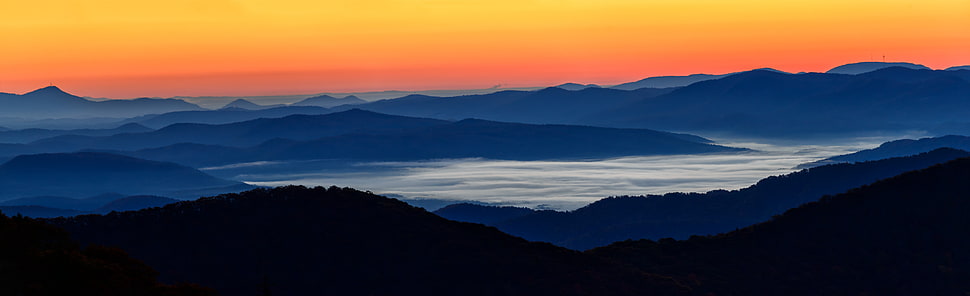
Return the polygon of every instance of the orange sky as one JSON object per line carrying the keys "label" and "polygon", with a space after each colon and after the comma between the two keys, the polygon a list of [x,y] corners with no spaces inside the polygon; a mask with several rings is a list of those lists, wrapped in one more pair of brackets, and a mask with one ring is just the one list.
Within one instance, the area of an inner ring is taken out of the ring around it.
{"label": "orange sky", "polygon": [[508,87],[539,86],[570,82],[612,84],[637,80],[649,76],[700,73],[723,73],[766,67],[789,71],[822,71],[844,63],[873,60],[909,61],[937,68],[970,64],[970,0],[878,1],[827,0],[749,1],[699,0],[357,0],[353,1],[253,0],[59,0],[3,1],[0,7],[0,92],[21,93],[53,83],[70,92],[85,96],[119,98],[188,95],[267,95],[348,91],[486,88],[499,84]]}

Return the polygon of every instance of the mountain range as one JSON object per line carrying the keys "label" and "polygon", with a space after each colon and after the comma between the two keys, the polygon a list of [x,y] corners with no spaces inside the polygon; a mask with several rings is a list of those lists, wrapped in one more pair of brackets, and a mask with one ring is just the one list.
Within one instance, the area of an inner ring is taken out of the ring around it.
{"label": "mountain range", "polygon": [[320,115],[292,115],[280,118],[263,118],[224,124],[177,123],[152,131],[140,133],[129,133],[98,137],[72,135],[55,137],[31,142],[31,146],[46,150],[59,149],[68,151],[86,149],[134,150],[159,147],[181,143],[190,143],[239,147],[254,146],[272,139],[311,140],[326,137],[357,133],[365,133],[384,134],[392,131],[407,130],[445,124],[443,120],[424,119],[385,115],[356,110]]}
{"label": "mountain range", "polygon": [[562,125],[536,125],[469,119],[454,122],[431,119],[397,116],[354,109],[323,115],[292,115],[281,118],[264,118],[226,124],[208,124],[180,123],[140,133],[122,133],[106,136],[61,135],[24,144],[0,144],[0,157],[34,153],[60,153],[91,150],[126,154],[140,158],[169,161],[196,166],[223,165],[228,163],[272,160],[321,159],[387,160],[420,160],[450,158],[481,158],[524,160],[549,159],[587,159],[637,155],[659,155],[746,151],[742,149],[713,145],[710,140],[697,136],[640,129],[625,129]]}
{"label": "mountain range", "polygon": [[180,123],[225,124],[258,119],[263,118],[279,118],[294,115],[315,115],[331,113],[332,111],[326,108],[310,106],[287,106],[266,109],[254,110],[235,108],[212,110],[171,112],[160,114],[154,114],[136,117],[124,120],[122,123],[137,123],[151,128],[158,129],[174,124]]}
{"label": "mountain range", "polygon": [[0,131],[0,143],[9,143],[20,144],[27,143],[46,138],[69,135],[84,136],[108,136],[126,133],[140,133],[152,131],[152,129],[136,123],[130,123],[109,129],[72,129],[68,130],[46,129],[33,128],[29,129],[13,130],[4,130]]}
{"label": "mountain range", "polygon": [[545,211],[511,211],[507,208],[468,204],[457,205],[440,209],[434,212],[452,220],[482,223],[496,227],[505,232],[531,240],[549,242],[570,248],[583,250],[627,239],[658,239],[668,237],[684,239],[692,235],[716,234],[764,221],[791,208],[820,198],[825,195],[835,194],[909,171],[920,169],[962,157],[970,157],[970,152],[946,148],[913,156],[850,164],[834,164],[804,170],[786,175],[769,177],[747,188],[733,191],[717,190],[705,193],[670,193],[662,195],[613,197],[600,200],[571,212]]}
{"label": "mountain range", "polygon": [[[367,132],[354,132],[309,140],[274,139],[255,146],[242,148],[200,144],[181,144],[135,151],[127,154],[141,158],[176,162],[198,167],[257,161],[278,160],[342,159],[360,161],[395,161],[464,158],[481,158],[514,160],[567,159],[591,159],[638,155],[660,155],[728,152],[742,152],[748,150],[710,144],[710,140],[690,135],[668,133],[642,129],[620,129],[559,125],[536,125],[498,122],[470,119],[454,122],[437,121],[393,116],[359,110],[351,110],[322,116],[336,117],[341,116],[374,122],[387,119],[401,124],[383,124],[387,127],[403,127],[398,130],[374,130]],[[427,124],[423,127],[405,124],[405,121]]]}
{"label": "mountain range", "polygon": [[161,99],[143,98],[131,100],[121,100],[91,101],[65,92],[54,86],[49,86],[21,95],[5,93],[0,93],[0,117],[41,118],[94,118],[99,117],[122,118],[132,117],[147,114],[194,110],[203,110],[199,106],[176,99]]}
{"label": "mountain range", "polygon": [[643,88],[632,90],[589,88],[573,91],[557,88],[549,88],[536,91],[505,91],[482,95],[451,97],[412,96],[357,105],[353,107],[382,113],[453,120],[468,118],[513,122],[571,124],[614,127],[645,128],[733,136],[783,138],[802,138],[808,136],[848,136],[877,133],[898,133],[904,131],[937,129],[943,124],[966,123],[965,93],[970,92],[970,71],[941,71],[912,69],[901,67],[890,67],[855,75],[816,73],[792,74],[766,70],[755,70],[703,81],[676,88]]}

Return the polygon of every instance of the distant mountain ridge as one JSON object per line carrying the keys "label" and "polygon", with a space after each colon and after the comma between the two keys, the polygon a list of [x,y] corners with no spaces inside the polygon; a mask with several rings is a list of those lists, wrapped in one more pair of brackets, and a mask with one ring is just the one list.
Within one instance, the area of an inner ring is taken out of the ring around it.
{"label": "distant mountain ridge", "polygon": [[30,129],[14,130],[0,130],[0,143],[27,143],[46,138],[68,135],[87,136],[107,136],[124,133],[139,133],[152,131],[152,129],[137,123],[127,123],[112,129],[81,129],[65,130],[43,129],[34,128]]}
{"label": "distant mountain ridge", "polygon": [[287,106],[283,104],[265,105],[259,105],[244,99],[237,99],[227,104],[219,109],[228,109],[235,108],[247,110],[260,110],[281,107]]}
{"label": "distant mountain ridge", "polygon": [[176,111],[203,110],[198,106],[184,101],[172,99],[160,99],[144,98],[129,100],[92,101],[69,94],[54,86],[49,86],[20,95],[4,93],[0,93],[0,117],[17,117],[38,119],[47,118],[87,118],[104,117],[121,118],[138,116],[146,114],[171,112]]}
{"label": "distant mountain ridge", "polygon": [[876,160],[894,157],[901,157],[919,154],[942,148],[952,148],[966,151],[970,151],[970,137],[955,135],[946,135],[948,136],[922,138],[917,140],[907,139],[897,140],[886,142],[876,148],[863,150],[848,154],[831,157],[818,161],[801,165],[806,168],[826,164],[848,162],[859,162]]}
{"label": "distant mountain ridge", "polygon": [[600,88],[601,86],[594,84],[585,84],[569,83],[565,83],[560,85],[558,85],[554,87],[559,88],[571,91],[575,91],[582,90],[588,88]]}
{"label": "distant mountain ridge", "polygon": [[136,123],[144,125],[151,128],[159,129],[173,124],[180,123],[221,124],[233,123],[264,118],[279,118],[294,115],[318,115],[331,113],[334,112],[326,108],[311,106],[287,106],[266,109],[252,110],[234,108],[215,110],[185,111],[172,112],[161,114],[152,114],[128,119],[123,121],[125,123]]}
{"label": "distant mountain ridge", "polygon": [[254,146],[273,139],[308,140],[354,133],[385,133],[389,131],[404,130],[443,124],[448,122],[440,120],[413,118],[380,114],[357,110],[351,110],[342,112],[319,115],[291,115],[280,118],[263,118],[225,124],[176,123],[151,132],[119,134],[103,137],[61,136],[32,142],[31,146],[49,149],[73,150],[94,149],[122,150],[126,151],[161,147],[182,143],[244,147]]}
{"label": "distant mountain ridge", "polygon": [[[664,155],[747,151],[743,149],[712,145],[709,140],[697,136],[669,133],[643,129],[618,129],[561,125],[533,125],[469,119],[456,122],[439,121],[395,116],[360,110],[352,110],[323,116],[349,116],[360,119],[369,118],[373,122],[396,122],[419,121],[429,123],[421,127],[394,130],[347,133],[309,140],[274,139],[255,146],[242,148],[213,145],[185,143],[135,151],[128,154],[141,158],[176,162],[200,167],[252,161],[316,159],[343,159],[361,161],[397,161],[479,157],[495,159],[525,160],[552,159],[585,159],[640,155]],[[407,127],[404,123],[390,126]]]}
{"label": "distant mountain ridge", "polygon": [[335,107],[343,105],[356,105],[366,103],[368,102],[357,97],[352,95],[341,98],[337,98],[327,95],[322,95],[308,98],[294,103],[290,106],[316,106],[320,107],[329,108]]}
{"label": "distant mountain ridge", "polygon": [[[683,76],[658,76],[645,78],[634,82],[624,83],[610,87],[610,88],[623,90],[634,90],[644,88],[666,88],[683,87],[698,82],[723,78],[729,76],[744,72],[733,72],[735,73],[721,74],[717,75],[709,74],[694,74]],[[750,71],[756,71],[760,70],[767,71],[771,71],[788,74],[789,73],[770,68],[758,68]]]}
{"label": "distant mountain ridge", "polygon": [[[641,88],[634,90],[591,88],[573,91],[553,87],[535,91],[502,91],[490,94],[453,97],[410,96],[358,105],[352,107],[381,113],[451,120],[474,118],[497,121],[542,124],[562,124],[651,129],[706,134],[727,137],[779,138],[840,137],[933,130],[948,124],[955,134],[959,128],[970,130],[970,121],[964,111],[970,108],[970,103],[965,98],[970,89],[970,71],[917,70],[900,67],[890,67],[855,75],[816,73],[790,74],[774,70],[762,69],[738,73],[721,78],[702,81],[675,88]],[[347,110],[346,106],[334,110]]]}
{"label": "distant mountain ridge", "polygon": [[839,66],[831,69],[825,72],[831,74],[845,74],[854,75],[866,73],[886,68],[895,67],[900,67],[918,70],[932,70],[932,69],[923,65],[903,62],[859,62]]}

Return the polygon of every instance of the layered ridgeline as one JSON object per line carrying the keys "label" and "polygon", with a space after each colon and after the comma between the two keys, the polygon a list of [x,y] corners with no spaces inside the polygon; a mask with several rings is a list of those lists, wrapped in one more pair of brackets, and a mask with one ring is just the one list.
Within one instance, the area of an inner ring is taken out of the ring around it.
{"label": "layered ridgeline", "polygon": [[112,211],[119,211],[136,210],[161,206],[179,201],[168,197],[145,195],[126,196],[121,194],[108,193],[84,198],[75,198],[60,196],[37,196],[14,199],[0,202],[0,211],[12,215],[20,215],[37,218],[65,217],[86,214],[108,213]]}
{"label": "layered ridgeline", "polygon": [[17,130],[8,130],[4,131],[0,130],[0,143],[9,143],[20,144],[27,143],[42,139],[54,137],[70,135],[87,136],[107,136],[126,133],[140,133],[152,131],[152,129],[136,123],[127,123],[114,128],[96,129],[47,129],[33,128]]}
{"label": "layered ridgeline", "polygon": [[0,193],[0,200],[40,196],[52,196],[74,198],[85,198],[107,193],[115,193],[123,195],[157,195],[178,198],[196,198],[200,196],[251,189],[253,186],[244,183],[216,178],[195,169],[173,163],[153,161],[106,153],[80,152],[72,153],[25,155],[18,156],[0,165],[0,187],[5,188]]}
{"label": "layered ridgeline", "polygon": [[290,106],[314,106],[328,108],[344,105],[354,105],[366,103],[368,102],[357,97],[352,95],[341,98],[337,98],[327,95],[321,95],[308,98],[294,103]]}
{"label": "layered ridgeline", "polygon": [[955,135],[946,135],[948,136],[922,138],[917,140],[907,139],[897,140],[886,142],[875,148],[863,150],[848,154],[831,157],[818,161],[801,165],[801,167],[812,167],[826,164],[850,162],[861,162],[896,157],[914,155],[930,151],[941,148],[951,148],[970,151],[970,137]]}
{"label": "layered ridgeline", "polygon": [[952,132],[961,127],[970,127],[967,119],[970,102],[965,99],[970,90],[970,70],[939,71],[893,67],[883,64],[876,70],[854,75],[822,73],[792,74],[769,70],[755,70],[697,82],[677,88],[644,88],[633,90],[586,88],[574,91],[557,88],[549,88],[537,91],[506,91],[489,94],[453,97],[412,96],[357,105],[352,107],[392,114],[453,120],[465,118],[531,123],[549,123],[642,128],[700,133],[722,133],[728,135],[782,138],[799,138],[811,135],[870,135],[875,132],[897,133],[901,131],[945,129]]}
{"label": "layered ridgeline", "polygon": [[693,237],[689,240],[631,241],[621,242],[593,250],[589,253],[627,263],[644,271],[669,274],[691,286],[693,295],[963,295],[970,291],[970,231],[970,181],[970,159],[964,158],[926,169],[908,173],[798,207],[766,222],[728,233],[710,237]]}
{"label": "layered ridgeline", "polygon": [[225,105],[221,109],[233,109],[254,110],[271,109],[269,108],[285,107],[285,104],[261,105],[252,102],[244,99],[237,99]]}
{"label": "layered ridgeline", "polygon": [[199,106],[176,99],[159,99],[145,98],[130,100],[117,100],[93,101],[66,93],[53,85],[20,95],[5,93],[0,93],[0,117],[28,119],[53,118],[94,118],[99,117],[124,118],[150,114],[192,110],[203,110]]}
{"label": "layered ridgeline", "polygon": [[559,125],[535,125],[497,122],[469,119],[421,128],[379,133],[355,133],[304,141],[283,139],[276,139],[254,146],[245,148],[194,144],[179,144],[152,149],[139,150],[128,154],[136,157],[182,163],[195,166],[208,166],[257,161],[282,160],[336,159],[358,161],[403,161],[464,158],[480,158],[514,160],[591,159],[640,155],[662,155],[737,152],[748,150],[711,144],[706,139],[689,135],[669,133],[643,129],[621,129]]}
{"label": "layered ridgeline", "polygon": [[521,160],[579,158],[599,158],[638,155],[663,155],[745,151],[741,149],[712,145],[711,141],[697,136],[642,129],[623,129],[582,126],[518,124],[469,119],[455,122],[389,115],[354,109],[346,111],[321,115],[293,115],[281,118],[267,118],[227,124],[175,124],[154,131],[100,136],[65,135],[35,141],[28,144],[0,144],[0,156],[44,152],[68,152],[89,149],[119,151],[135,157],[200,166],[218,165],[243,162],[275,160],[328,159],[368,160],[415,160],[476,157]]}
{"label": "layered ridgeline", "polygon": [[225,124],[265,118],[279,118],[294,115],[315,115],[332,113],[332,111],[326,108],[309,106],[287,106],[264,109],[252,110],[236,108],[213,110],[168,112],[169,113],[146,115],[128,119],[122,123],[137,123],[152,128],[159,129],[173,124],[182,123]]}
{"label": "layered ridgeline", "polygon": [[732,230],[766,220],[787,210],[829,194],[835,194],[908,171],[920,169],[962,157],[970,157],[970,152],[945,148],[914,156],[851,164],[841,164],[822,166],[785,175],[766,178],[747,188],[733,191],[718,190],[705,193],[671,193],[663,195],[614,197],[603,199],[571,212],[515,210],[478,205],[464,204],[438,209],[435,213],[453,220],[483,223],[496,227],[505,232],[531,240],[549,242],[570,248],[583,250],[629,239],[687,238],[691,235],[715,234]]}
{"label": "layered ridgeline", "polygon": [[678,284],[666,278],[634,271],[573,251],[541,243],[531,243],[482,225],[450,221],[399,201],[351,189],[329,188],[282,187],[274,189],[262,189],[177,203],[160,208],[50,220],[54,224],[65,228],[81,242],[118,246],[161,272],[160,279],[166,282],[190,281],[214,288],[224,295],[272,294],[277,295],[671,295],[683,292]]}
{"label": "layered ridgeline", "polygon": [[0,265],[0,295],[143,295],[147,296],[206,295],[216,295],[215,291],[194,285],[183,284],[172,286],[159,283],[156,279],[158,273],[140,261],[130,257],[124,252],[118,249],[92,245],[82,248],[63,230],[42,222],[17,216],[9,217],[0,212]]}

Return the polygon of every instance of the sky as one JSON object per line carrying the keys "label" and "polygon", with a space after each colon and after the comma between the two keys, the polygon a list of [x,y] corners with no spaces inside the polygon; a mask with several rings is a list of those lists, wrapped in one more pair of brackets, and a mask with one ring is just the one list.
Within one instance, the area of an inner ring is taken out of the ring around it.
{"label": "sky", "polygon": [[392,90],[463,89],[545,86],[568,82],[616,84],[652,76],[703,73],[717,74],[767,67],[793,72],[820,72],[845,63],[868,61],[906,61],[937,68],[970,64],[970,0],[790,0],[786,1],[664,0],[364,0],[342,1],[318,0],[36,0],[32,1],[0,0],[0,92],[21,93],[52,84],[80,96],[115,98],[231,95],[271,95]]}

